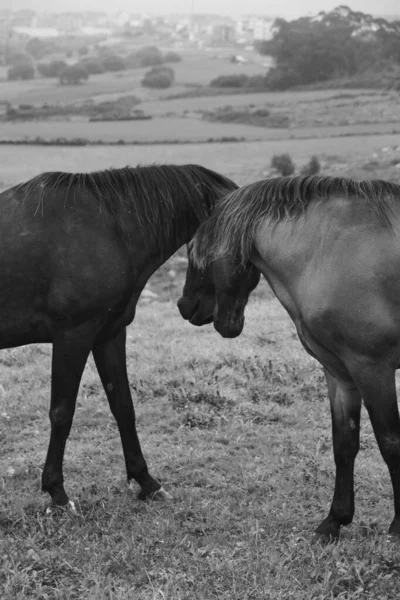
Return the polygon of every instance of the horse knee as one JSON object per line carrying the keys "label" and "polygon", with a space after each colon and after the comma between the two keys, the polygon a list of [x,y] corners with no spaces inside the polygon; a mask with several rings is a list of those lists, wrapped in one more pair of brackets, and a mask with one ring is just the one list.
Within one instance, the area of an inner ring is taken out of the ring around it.
{"label": "horse knee", "polygon": [[61,428],[70,427],[72,423],[73,415],[73,410],[67,405],[61,405],[50,409],[49,416],[52,427]]}
{"label": "horse knee", "polygon": [[380,448],[383,458],[390,468],[398,468],[400,459],[400,434],[387,433],[382,436],[380,443]]}

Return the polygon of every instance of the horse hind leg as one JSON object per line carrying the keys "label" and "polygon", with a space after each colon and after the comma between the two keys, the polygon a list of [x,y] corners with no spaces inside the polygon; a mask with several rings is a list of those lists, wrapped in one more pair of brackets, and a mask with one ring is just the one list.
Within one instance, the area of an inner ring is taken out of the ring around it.
{"label": "horse hind leg", "polygon": [[336,467],[336,473],[334,494],[330,510],[328,515],[317,528],[316,532],[322,541],[331,541],[339,537],[341,526],[351,523],[354,513],[354,464],[359,448],[360,417],[361,405],[361,396],[356,387],[349,382],[345,383],[336,378],[325,369],[325,375],[327,382],[331,408],[333,448]]}
{"label": "horse hind leg", "polygon": [[395,382],[395,371],[386,364],[382,365],[373,364],[362,368],[358,367],[353,376],[360,391],[369,414],[376,439],[383,458],[388,468],[393,489],[395,514],[389,529],[389,534],[400,536],[400,421]]}
{"label": "horse hind leg", "polygon": [[69,505],[73,511],[75,506],[69,500],[64,488],[63,469],[63,461],[66,443],[71,429],[76,403],[77,395],[82,375],[92,344],[95,333],[90,326],[77,330],[57,333],[53,339],[52,371],[50,416],[51,430],[50,441],[42,476],[42,490],[50,494],[53,506],[62,506]]}
{"label": "horse hind leg", "polygon": [[93,355],[109,404],[112,413],[117,423],[122,443],[126,467],[128,482],[136,481],[140,486],[139,498],[144,500],[158,495],[166,499],[170,497],[156,480],[149,474],[147,465],[142,452],[136,429],[136,420],[126,367],[126,330],[124,329],[115,337],[101,344],[95,345],[93,349]]}

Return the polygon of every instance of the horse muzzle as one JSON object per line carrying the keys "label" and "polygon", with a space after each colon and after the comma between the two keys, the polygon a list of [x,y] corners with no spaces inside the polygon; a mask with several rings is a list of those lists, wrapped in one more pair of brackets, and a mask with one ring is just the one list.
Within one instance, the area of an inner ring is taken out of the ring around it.
{"label": "horse muzzle", "polygon": [[244,315],[239,318],[234,320],[232,319],[227,320],[221,319],[214,319],[214,327],[221,336],[225,338],[233,338],[237,337],[242,333],[244,325]]}
{"label": "horse muzzle", "polygon": [[201,300],[192,301],[188,298],[182,296],[178,301],[177,305],[181,315],[184,319],[189,321],[193,326],[200,326],[208,324],[213,321],[213,306],[207,306],[211,303],[202,303]]}

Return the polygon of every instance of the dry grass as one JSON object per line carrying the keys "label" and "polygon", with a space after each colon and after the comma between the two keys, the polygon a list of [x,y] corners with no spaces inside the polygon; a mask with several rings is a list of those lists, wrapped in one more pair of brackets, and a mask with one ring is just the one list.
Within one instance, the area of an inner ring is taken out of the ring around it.
{"label": "dry grass", "polygon": [[[373,125],[396,124],[400,117],[399,92],[374,92],[355,93],[333,92],[331,97],[317,96],[313,98],[308,96],[304,97],[298,92],[296,100],[288,94],[277,100],[272,97],[265,99],[264,94],[246,104],[244,95],[238,97],[242,99],[243,105],[234,107],[222,103],[217,108],[200,111],[204,118],[211,120],[221,120],[229,114],[236,114],[242,117],[235,120],[236,123],[250,123],[263,127],[273,127],[285,118],[292,132],[296,136],[299,129],[308,129],[312,131],[316,127],[325,129],[329,127],[342,131],[356,132],[360,126]],[[261,110],[268,110],[268,118],[251,119]]]}
{"label": "dry grass", "polygon": [[[4,122],[1,127],[0,140],[19,141],[40,138],[49,140],[81,138],[90,142],[116,143],[181,141],[202,142],[210,139],[235,138],[250,141],[261,140],[265,141],[387,134],[400,131],[398,124],[400,113],[399,92],[368,90],[310,90],[290,92],[273,92],[167,99],[167,96],[185,90],[187,85],[201,84],[206,75],[235,72],[242,67],[253,75],[261,66],[251,63],[239,66],[228,62],[227,58],[204,55],[200,58],[190,57],[174,66],[176,73],[176,85],[166,90],[152,90],[139,85],[145,70],[138,69],[92,76],[84,86],[60,86],[55,80],[41,79],[25,82],[0,82],[0,96],[16,103],[72,103],[90,99],[111,101],[127,94],[136,96],[143,101],[140,108],[154,119],[150,121],[118,122],[89,122],[81,118],[25,122]],[[255,119],[250,116],[259,109],[268,110],[270,119]],[[231,123],[218,122],[230,112],[243,117]],[[206,123],[203,118],[215,121]]]}
{"label": "dry grass", "polygon": [[313,537],[313,530],[328,509],[333,487],[333,462],[331,450],[329,410],[320,368],[301,348],[291,323],[278,303],[269,297],[253,301],[248,308],[245,332],[237,341],[221,340],[211,326],[197,330],[181,320],[173,303],[141,304],[128,341],[129,373],[136,400],[139,434],[152,471],[175,497],[172,503],[141,504],[125,486],[122,455],[116,427],[109,412],[92,361],[87,366],[81,388],[72,434],[67,449],[65,469],[68,490],[79,506],[80,516],[45,517],[46,499],[39,494],[39,476],[47,445],[50,348],[41,345],[1,352],[0,426],[2,445],[0,468],[1,501],[0,586],[2,599],[188,599],[326,599],[395,598],[400,591],[398,547],[387,542],[386,531],[392,515],[392,495],[389,479],[365,417],[356,481],[357,507],[355,523],[344,531],[341,543],[323,549]]}
{"label": "dry grass", "polygon": [[[174,497],[173,502],[142,504],[126,487],[121,444],[92,360],[87,366],[80,391],[75,420],[65,459],[66,488],[79,507],[79,515],[44,516],[48,498],[40,495],[40,476],[49,437],[48,416],[51,348],[45,345],[5,350],[0,353],[0,591],[1,600],[204,600],[332,600],[392,600],[400,595],[400,563],[398,546],[388,543],[386,533],[393,514],[391,485],[364,410],[361,449],[356,468],[356,517],[352,526],[344,529],[341,543],[323,548],[313,537],[314,529],[327,512],[333,491],[334,468],[331,448],[329,407],[320,366],[303,351],[289,318],[263,282],[249,305],[244,333],[236,340],[222,340],[210,325],[199,330],[182,321],[175,306],[184,270],[169,262],[149,283],[166,300],[151,304],[142,299],[128,337],[128,369],[138,417],[138,431],[151,469]],[[90,169],[156,161],[197,162],[214,168],[244,183],[262,175],[278,143],[251,144],[125,148],[0,148],[2,188],[46,169]],[[397,149],[379,150],[397,137],[294,141],[284,147],[299,161],[317,153],[343,174],[359,174],[374,152],[375,176],[396,176]]]}
{"label": "dry grass", "polygon": [[79,138],[90,141],[110,142],[114,143],[118,142],[127,143],[131,142],[152,143],[160,141],[205,141],[211,138],[232,137],[254,140],[260,138],[259,129],[245,125],[229,125],[218,123],[206,123],[198,119],[182,119],[175,117],[163,117],[142,121],[126,121],[90,122],[80,119],[53,121],[9,122],[1,123],[0,140],[12,141],[21,140],[31,140],[39,137],[46,140],[72,139]]}
{"label": "dry grass", "polygon": [[[297,140],[275,140],[251,143],[152,145],[145,146],[51,147],[17,146],[0,145],[0,190],[29,178],[43,171],[60,170],[75,171],[100,169],[130,165],[154,163],[197,163],[216,170],[233,179],[241,185],[263,178],[267,175],[273,155],[289,152],[298,168],[307,163],[312,155],[316,155],[323,164],[323,172],[327,174],[336,174],[360,177],[381,177],[398,181],[400,173],[394,164],[400,161],[400,152],[394,149],[400,147],[400,134],[393,135],[355,136],[340,138],[328,138]],[[375,166],[366,170],[364,166],[372,162]],[[382,152],[382,148],[388,148],[388,152]]]}
{"label": "dry grass", "polygon": [[156,100],[143,103],[143,109],[154,114],[165,114],[166,111],[174,113],[180,113],[187,109],[194,111],[209,110],[213,110],[228,104],[234,108],[239,108],[251,104],[257,107],[274,104],[278,106],[295,106],[300,102],[309,103],[318,103],[329,102],[333,99],[344,94],[356,98],[362,98],[366,95],[370,97],[380,96],[380,93],[375,90],[368,91],[362,90],[352,90],[338,89],[336,90],[314,90],[283,92],[279,92],[237,93],[209,96],[201,96],[199,90],[199,97],[195,98],[187,98],[165,99],[162,103]]}

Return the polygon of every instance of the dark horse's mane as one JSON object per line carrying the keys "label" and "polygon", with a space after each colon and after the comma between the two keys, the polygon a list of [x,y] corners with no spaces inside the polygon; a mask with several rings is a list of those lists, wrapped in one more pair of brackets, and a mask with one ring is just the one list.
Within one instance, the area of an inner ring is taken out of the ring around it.
{"label": "dark horse's mane", "polygon": [[72,194],[75,199],[79,195],[90,195],[98,201],[100,211],[106,210],[113,216],[118,230],[123,240],[128,241],[128,224],[134,219],[141,230],[163,250],[174,233],[171,229],[179,227],[180,232],[190,231],[211,214],[217,199],[238,187],[234,182],[216,172],[198,165],[154,165],[129,167],[86,173],[52,172],[43,173],[16,187],[22,194],[23,200],[35,201],[35,212],[43,212],[51,196],[60,193],[66,198],[67,194]]}
{"label": "dark horse's mane", "polygon": [[294,219],[305,211],[311,199],[318,197],[327,199],[331,194],[337,193],[364,198],[383,224],[389,227],[390,201],[394,196],[400,197],[400,185],[381,180],[368,180],[358,181],[346,178],[315,176],[297,177],[283,177],[264,180],[250,184],[230,193],[222,199],[209,219],[199,229],[194,239],[193,258],[198,267],[203,268],[211,261],[222,256],[236,256],[244,266],[249,260],[256,231],[263,219],[268,218],[275,222],[285,219]]}

